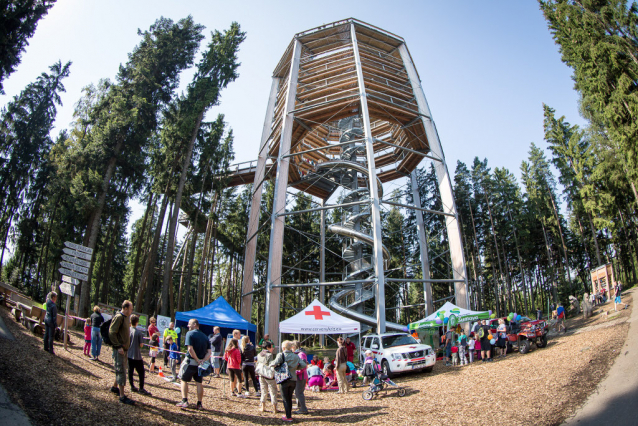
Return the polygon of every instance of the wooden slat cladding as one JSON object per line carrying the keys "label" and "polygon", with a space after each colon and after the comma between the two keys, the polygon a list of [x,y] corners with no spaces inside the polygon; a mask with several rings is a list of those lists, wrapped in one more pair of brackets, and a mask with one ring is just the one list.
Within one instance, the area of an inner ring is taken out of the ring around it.
{"label": "wooden slat cladding", "polygon": [[[336,188],[335,183],[316,177],[316,165],[339,158],[342,148],[330,145],[339,143],[340,133],[336,129],[338,120],[360,114],[361,104],[350,29],[353,22],[356,32],[372,132],[375,161],[381,181],[386,182],[407,176],[424,157],[399,148],[403,147],[424,153],[428,152],[429,146],[413,90],[399,52],[403,39],[386,31],[353,19],[348,19],[312,29],[297,35],[302,47],[295,101],[290,153],[279,153],[283,113],[292,49],[290,44],[273,72],[285,82],[278,90],[270,136],[268,142],[268,156],[275,157],[284,154],[292,154],[289,158],[289,184],[295,188],[321,198],[329,197]],[[238,172],[231,178],[233,183],[245,180],[250,181],[248,169],[245,176]],[[380,142],[385,141],[396,146]]]}

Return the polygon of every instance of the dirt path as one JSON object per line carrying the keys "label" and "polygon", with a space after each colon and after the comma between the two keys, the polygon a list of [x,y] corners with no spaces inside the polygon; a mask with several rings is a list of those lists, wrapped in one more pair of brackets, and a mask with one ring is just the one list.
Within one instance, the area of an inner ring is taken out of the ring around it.
{"label": "dirt path", "polygon": [[[579,318],[568,320],[569,333],[551,337],[546,349],[535,349],[525,355],[515,354],[491,363],[475,363],[466,367],[450,368],[438,362],[432,373],[399,376],[395,381],[409,390],[404,398],[393,392],[370,401],[363,401],[360,388],[346,395],[306,392],[307,403],[311,413],[307,416],[296,416],[294,422],[312,424],[413,424],[418,420],[433,425],[472,425],[479,423],[498,425],[560,424],[580,406],[606,375],[626,337],[629,326],[628,321],[609,322],[599,316],[586,320]],[[6,309],[0,307],[0,315],[17,340],[11,342],[0,338],[0,380],[14,403],[23,408],[35,425],[146,425],[281,424],[280,415],[258,412],[259,398],[229,399],[223,392],[224,379],[214,379],[205,386],[204,411],[180,410],[174,406],[180,399],[179,388],[154,375],[147,378],[147,388],[153,396],[130,395],[139,404],[134,407],[124,406],[109,392],[114,376],[108,347],[104,347],[101,356],[103,363],[92,362],[82,354],[83,335],[74,333],[74,344],[68,352],[56,343],[56,358],[42,351],[42,339],[34,336],[11,318]],[[606,323],[606,328],[592,329],[577,333],[571,331]],[[618,320],[630,315],[627,309]]]}
{"label": "dirt path", "polygon": [[[599,385],[573,417],[566,420],[565,425],[580,425],[584,426],[606,424],[612,422],[618,425],[627,425],[636,424],[635,404],[638,399],[638,311],[632,311],[631,315],[623,319],[629,322],[629,333],[624,345],[617,348],[619,355],[609,371],[607,376]],[[625,299],[629,294],[633,295],[635,288],[625,293]]]}

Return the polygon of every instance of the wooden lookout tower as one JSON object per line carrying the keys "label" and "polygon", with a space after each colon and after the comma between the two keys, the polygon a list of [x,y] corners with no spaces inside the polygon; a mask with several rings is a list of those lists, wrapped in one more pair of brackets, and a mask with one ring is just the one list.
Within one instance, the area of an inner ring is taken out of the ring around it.
{"label": "wooden lookout tower", "polygon": [[[420,79],[403,38],[356,19],[346,19],[295,34],[274,70],[256,166],[243,175],[254,182],[247,235],[241,312],[244,318],[251,319],[255,256],[260,227],[258,222],[263,184],[266,180],[274,180],[274,200],[271,215],[271,234],[266,283],[265,332],[274,337],[278,335],[280,304],[280,288],[296,284],[281,284],[285,217],[296,212],[286,212],[286,194],[292,188],[314,196],[319,207],[311,210],[321,211],[321,269],[318,282],[298,285],[318,287],[323,302],[326,287],[332,286],[332,295],[327,304],[340,313],[372,326],[379,332],[405,328],[400,324],[386,323],[384,258],[388,256],[382,241],[380,206],[386,204],[416,210],[423,276],[422,281],[427,313],[433,312],[430,282],[454,282],[456,305],[468,308],[467,283],[461,238],[450,178],[441,146]],[[443,280],[430,280],[423,213],[445,215],[453,276]],[[326,229],[348,240],[342,255],[347,265],[341,281],[326,281],[323,249],[325,245],[324,212],[340,207],[345,213],[343,221]],[[433,160],[444,211],[422,209],[417,188],[415,170],[424,158]],[[411,179],[415,205],[406,205],[384,198],[383,184],[401,178]],[[335,191],[343,187],[348,194],[337,203],[329,203]],[[374,312],[365,312],[364,301],[374,302]]]}

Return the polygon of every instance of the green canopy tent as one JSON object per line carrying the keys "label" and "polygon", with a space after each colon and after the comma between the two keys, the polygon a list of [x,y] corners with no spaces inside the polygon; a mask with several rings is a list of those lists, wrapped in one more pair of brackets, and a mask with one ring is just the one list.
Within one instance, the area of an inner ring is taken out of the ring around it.
{"label": "green canopy tent", "polygon": [[418,321],[408,324],[409,330],[414,330],[425,331],[426,335],[430,335],[430,345],[433,346],[433,336],[438,328],[443,325],[436,322],[437,318],[444,322],[444,318],[448,318],[447,326],[455,327],[456,325],[461,323],[481,320],[485,319],[489,319],[489,311],[473,311],[461,308],[449,302],[447,302],[432,314]]}

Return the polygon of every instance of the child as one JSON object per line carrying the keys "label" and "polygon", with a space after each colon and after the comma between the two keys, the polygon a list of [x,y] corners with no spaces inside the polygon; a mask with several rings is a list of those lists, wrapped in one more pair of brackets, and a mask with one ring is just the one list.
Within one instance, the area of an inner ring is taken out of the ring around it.
{"label": "child", "polygon": [[169,336],[167,339],[167,343],[169,344],[169,350],[172,352],[169,352],[169,363],[172,373],[173,377],[171,382],[177,382],[177,373],[176,373],[180,358],[179,349],[176,342],[173,341],[172,337]]}
{"label": "child", "polygon": [[323,375],[319,366],[313,364],[307,369],[308,381],[307,386],[314,392],[318,392],[323,388],[324,384],[324,380]]}
{"label": "child", "polygon": [[459,338],[459,345],[458,349],[459,349],[458,353],[460,360],[460,366],[467,365],[466,353],[467,343],[467,337],[464,330],[461,330],[461,334]]}
{"label": "child", "polygon": [[157,332],[151,336],[150,344],[149,355],[151,359],[149,370],[150,374],[155,372],[155,366],[156,358],[158,354],[159,344],[159,333]]}
{"label": "child", "polygon": [[368,349],[365,353],[366,358],[365,359],[362,374],[364,377],[363,385],[373,382],[379,370],[379,366],[374,357],[372,352]]}
{"label": "child", "polygon": [[335,377],[334,365],[328,363],[325,367],[323,372],[324,374],[326,384],[325,388],[330,388],[338,386],[337,380]]}
{"label": "child", "polygon": [[347,374],[346,379],[350,384],[350,388],[356,387],[356,381],[358,377],[358,373],[357,373],[355,365],[352,362],[348,361],[347,363],[347,367],[350,371],[351,372]]}
{"label": "child", "polygon": [[473,363],[475,344],[474,333],[472,332],[469,337],[468,343],[469,359],[469,363]]}
{"label": "child", "polygon": [[83,350],[85,356],[90,356],[91,342],[91,336],[92,328],[91,319],[87,318],[85,322],[84,328],[85,340],[85,344]]}
{"label": "child", "polygon": [[[244,396],[241,392],[242,387],[241,362],[241,353],[238,347],[238,339],[233,338],[228,345],[224,355],[224,359],[227,363],[227,369],[229,374],[231,395],[243,398]],[[234,392],[236,388],[237,393]]]}
{"label": "child", "polygon": [[452,366],[457,366],[459,361],[458,355],[459,349],[457,345],[453,345],[451,349],[452,361]]}

